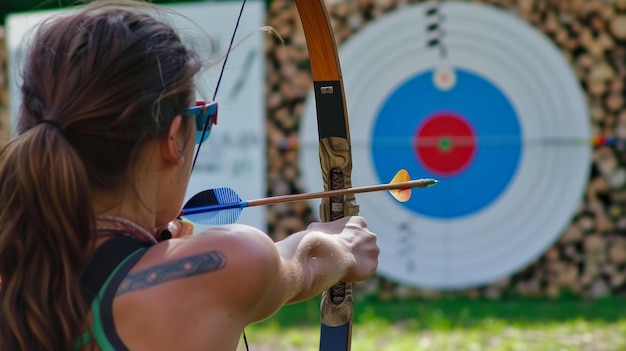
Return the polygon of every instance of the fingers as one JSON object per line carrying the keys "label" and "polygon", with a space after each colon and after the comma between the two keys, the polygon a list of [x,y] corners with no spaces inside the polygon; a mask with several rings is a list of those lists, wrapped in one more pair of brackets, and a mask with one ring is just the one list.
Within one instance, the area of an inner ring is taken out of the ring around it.
{"label": "fingers", "polygon": [[193,232],[194,228],[193,223],[187,221],[181,220],[180,219],[181,228],[179,237],[185,236],[189,236],[193,234]]}
{"label": "fingers", "polygon": [[364,218],[360,216],[353,216],[349,217],[345,217],[347,220],[345,224],[346,227],[361,229],[363,229],[367,230],[368,228],[367,222],[366,222],[365,218]]}
{"label": "fingers", "polygon": [[314,222],[308,225],[307,230],[313,230],[320,231],[329,234],[336,234],[340,233],[343,229],[347,228],[352,229],[367,229],[367,223],[364,217],[358,216],[347,216],[334,221],[328,222]]}
{"label": "fingers", "polygon": [[169,222],[167,226],[157,231],[160,241],[167,240],[173,238],[179,238],[187,236],[192,235],[194,227],[192,223],[181,219],[176,219]]}
{"label": "fingers", "polygon": [[345,281],[361,281],[370,278],[375,272],[377,268],[380,249],[377,243],[377,238],[376,234],[370,231],[365,218],[358,216],[350,216],[335,221],[323,223],[316,222],[309,225],[307,229],[333,235],[338,235],[336,237],[343,246],[347,255],[352,255],[353,261],[351,267],[346,273],[342,280]]}
{"label": "fingers", "polygon": [[351,270],[349,270],[344,278],[344,281],[361,281],[370,278],[376,271],[378,264],[378,260],[380,249],[377,243],[377,237],[375,233],[371,232],[368,228],[366,220],[362,217],[358,216],[348,217],[348,219],[345,224],[345,228],[342,233],[346,241],[350,246],[350,251],[354,258],[354,264]]}

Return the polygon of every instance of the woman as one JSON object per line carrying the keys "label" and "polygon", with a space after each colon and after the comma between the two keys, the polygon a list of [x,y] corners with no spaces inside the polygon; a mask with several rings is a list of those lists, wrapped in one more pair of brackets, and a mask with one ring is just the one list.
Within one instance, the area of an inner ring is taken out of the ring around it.
{"label": "woman", "polygon": [[18,135],[0,152],[0,202],[3,206],[0,217],[0,350],[235,350],[244,326],[272,315],[281,305],[314,297],[338,281],[366,280],[376,270],[378,251],[376,239],[360,216],[327,223],[316,223],[276,244],[265,233],[245,225],[224,226],[191,236],[168,239],[157,234],[179,214],[188,182],[197,124],[203,125],[203,118],[212,118],[206,108],[192,109],[194,93],[193,78],[202,66],[199,56],[185,47],[171,27],[147,15],[145,3],[104,1],[45,21],[37,28],[23,71],[23,99],[18,119]]}

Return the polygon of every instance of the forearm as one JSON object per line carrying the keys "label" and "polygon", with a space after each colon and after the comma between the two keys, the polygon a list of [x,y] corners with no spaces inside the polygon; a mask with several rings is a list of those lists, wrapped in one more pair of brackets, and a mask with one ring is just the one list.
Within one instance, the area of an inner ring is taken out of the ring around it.
{"label": "forearm", "polygon": [[[376,235],[368,230],[365,220],[360,217],[354,216],[327,223],[312,223],[304,231],[296,233],[277,243],[265,240],[250,245],[250,239],[245,239],[251,250],[245,257],[254,256],[265,250],[267,254],[266,273],[262,274],[263,270],[259,270],[258,259],[243,261],[255,261],[253,270],[260,272],[251,277],[247,282],[257,281],[257,285],[266,287],[257,289],[251,286],[250,290],[255,292],[254,300],[249,301],[255,306],[245,310],[252,311],[250,318],[251,322],[263,319],[269,316],[286,303],[293,303],[315,297],[339,281],[353,282],[368,279],[376,270],[379,251],[376,241]],[[267,250],[261,249],[265,245]]]}
{"label": "forearm", "polygon": [[277,244],[283,267],[285,271],[283,276],[293,280],[287,286],[291,287],[287,299],[287,303],[293,303],[311,298],[318,295],[344,277],[355,262],[346,246],[342,244],[340,235],[335,235],[318,232],[302,232],[294,234]]}

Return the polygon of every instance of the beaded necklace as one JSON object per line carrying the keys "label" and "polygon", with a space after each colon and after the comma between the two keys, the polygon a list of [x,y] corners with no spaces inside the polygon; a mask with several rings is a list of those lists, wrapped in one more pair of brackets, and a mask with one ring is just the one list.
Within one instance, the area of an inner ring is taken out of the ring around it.
{"label": "beaded necklace", "polygon": [[119,231],[123,231],[128,234],[152,243],[156,244],[158,242],[152,234],[147,230],[143,227],[132,221],[122,217],[106,215],[99,215],[95,217],[97,221],[104,221],[109,222],[114,224],[112,225],[102,225],[97,223],[96,229],[101,231],[104,230]]}

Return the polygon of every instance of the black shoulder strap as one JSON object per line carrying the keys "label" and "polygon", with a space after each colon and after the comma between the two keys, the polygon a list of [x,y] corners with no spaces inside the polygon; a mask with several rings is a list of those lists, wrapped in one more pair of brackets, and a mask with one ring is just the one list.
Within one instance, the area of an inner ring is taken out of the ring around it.
{"label": "black shoulder strap", "polygon": [[85,302],[90,305],[95,297],[96,297],[108,278],[121,262],[134,252],[141,248],[151,246],[152,244],[128,235],[116,235],[99,246],[96,250],[81,277],[80,282]]}

